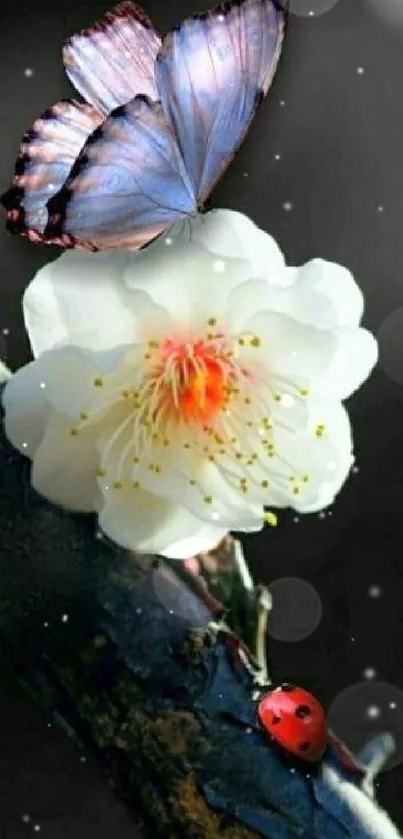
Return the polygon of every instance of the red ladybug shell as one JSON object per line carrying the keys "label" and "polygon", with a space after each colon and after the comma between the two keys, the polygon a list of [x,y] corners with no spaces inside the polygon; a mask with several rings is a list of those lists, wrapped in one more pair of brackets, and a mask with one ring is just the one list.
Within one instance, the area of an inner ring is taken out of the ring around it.
{"label": "red ladybug shell", "polygon": [[308,692],[302,688],[289,685],[283,685],[266,694],[259,702],[257,711],[260,722],[268,734],[282,747],[287,751],[306,761],[313,762],[320,760],[326,750],[328,734],[325,713],[319,702]]}

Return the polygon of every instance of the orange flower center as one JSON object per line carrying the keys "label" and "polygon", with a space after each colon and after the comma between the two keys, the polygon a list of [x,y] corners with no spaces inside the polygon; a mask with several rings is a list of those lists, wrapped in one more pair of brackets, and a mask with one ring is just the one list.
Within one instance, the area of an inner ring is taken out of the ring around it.
{"label": "orange flower center", "polygon": [[176,344],[171,341],[167,341],[163,349],[163,357],[160,362],[163,368],[164,386],[164,403],[169,402],[169,414],[175,413],[177,419],[181,419],[188,423],[208,423],[221,411],[227,399],[226,385],[229,378],[228,351],[214,343],[203,341]]}

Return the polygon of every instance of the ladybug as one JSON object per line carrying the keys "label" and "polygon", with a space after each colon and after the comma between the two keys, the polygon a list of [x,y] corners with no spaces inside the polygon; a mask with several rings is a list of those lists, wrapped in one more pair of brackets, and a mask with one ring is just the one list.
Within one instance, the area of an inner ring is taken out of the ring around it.
{"label": "ladybug", "polygon": [[257,715],[264,730],[280,747],[295,756],[312,763],[318,762],[323,756],[328,745],[328,731],[325,713],[321,705],[315,697],[302,688],[284,684],[261,697],[257,707]]}

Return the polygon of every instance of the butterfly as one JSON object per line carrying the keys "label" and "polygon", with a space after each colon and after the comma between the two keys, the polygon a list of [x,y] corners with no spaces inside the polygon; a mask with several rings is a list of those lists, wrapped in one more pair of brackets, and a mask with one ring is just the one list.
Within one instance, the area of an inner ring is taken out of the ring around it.
{"label": "butterfly", "polygon": [[143,10],[132,2],[121,2],[92,27],[75,35],[64,45],[63,60],[68,77],[85,101],[62,100],[43,113],[23,138],[11,188],[0,199],[7,212],[7,227],[11,232],[26,235],[33,242],[96,250],[115,248],[141,248],[171,228],[176,222],[202,213],[209,195],[243,140],[260,103],[271,85],[279,60],[284,37],[286,13],[279,0],[231,0],[210,11],[189,18],[162,39]]}

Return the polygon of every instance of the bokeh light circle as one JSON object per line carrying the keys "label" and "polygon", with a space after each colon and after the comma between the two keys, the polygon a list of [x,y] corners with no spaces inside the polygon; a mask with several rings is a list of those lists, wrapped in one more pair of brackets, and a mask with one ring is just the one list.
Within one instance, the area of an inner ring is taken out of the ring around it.
{"label": "bokeh light circle", "polygon": [[403,0],[367,0],[368,6],[382,18],[386,22],[403,26]]}
{"label": "bokeh light circle", "polygon": [[289,4],[288,8],[290,13],[300,17],[317,17],[329,11],[337,5],[338,0],[289,0]]}
{"label": "bokeh light circle", "polygon": [[340,693],[333,701],[328,712],[329,727],[344,741],[354,754],[358,753],[369,741],[374,736],[381,733],[389,733],[393,735],[396,741],[396,751],[385,766],[387,770],[403,763],[403,691],[391,684],[383,681],[367,680],[352,685]]}
{"label": "bokeh light circle", "polygon": [[379,365],[388,377],[399,384],[403,384],[403,308],[399,308],[393,312],[386,318],[381,326],[378,334],[379,356]]}
{"label": "bokeh light circle", "polygon": [[272,609],[269,616],[268,625],[268,633],[273,639],[285,642],[295,642],[303,640],[315,631],[322,617],[322,604],[319,594],[311,584],[297,577],[283,577],[274,581],[268,586],[272,599]]}

